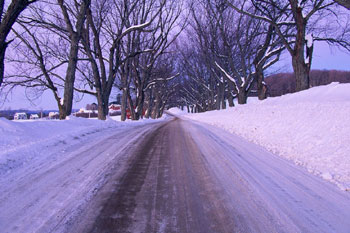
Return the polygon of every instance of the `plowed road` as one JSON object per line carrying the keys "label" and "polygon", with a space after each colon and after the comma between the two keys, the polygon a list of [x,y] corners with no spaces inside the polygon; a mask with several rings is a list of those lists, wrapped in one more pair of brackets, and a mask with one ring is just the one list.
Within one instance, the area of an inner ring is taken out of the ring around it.
{"label": "plowed road", "polygon": [[350,232],[350,194],[343,191],[287,161],[280,158],[255,145],[245,141],[236,136],[208,126],[173,117],[165,121],[147,125],[116,135],[112,134],[105,138],[72,148],[68,148],[65,156],[50,166],[34,166],[20,177],[15,174],[10,177],[14,182],[0,190],[0,232],[162,232],[197,233],[212,232]]}

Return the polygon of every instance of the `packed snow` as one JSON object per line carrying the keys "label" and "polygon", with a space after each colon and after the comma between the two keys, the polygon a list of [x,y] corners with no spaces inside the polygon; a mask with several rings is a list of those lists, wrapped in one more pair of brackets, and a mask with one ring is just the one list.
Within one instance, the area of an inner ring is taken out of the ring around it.
{"label": "packed snow", "polygon": [[334,183],[343,190],[350,191],[350,84],[345,84],[334,83],[324,86],[315,87],[308,90],[260,101],[254,100],[245,105],[236,105],[236,107],[218,111],[212,111],[203,113],[186,115],[187,118],[206,123],[222,128],[231,133],[237,134],[249,140],[266,148],[276,154],[293,161],[297,164],[304,167],[310,172],[316,174],[324,179]]}

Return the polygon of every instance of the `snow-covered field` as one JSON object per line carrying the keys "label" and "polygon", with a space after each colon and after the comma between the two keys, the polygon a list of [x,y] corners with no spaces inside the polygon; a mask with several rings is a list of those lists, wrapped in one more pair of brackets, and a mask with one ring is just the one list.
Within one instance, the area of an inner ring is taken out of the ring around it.
{"label": "snow-covered field", "polygon": [[[222,128],[228,131],[239,135],[249,140],[266,148],[276,154],[293,161],[297,164],[305,167],[308,171],[336,184],[343,190],[350,190],[350,84],[346,84],[332,83],[331,85],[315,87],[308,90],[293,94],[289,94],[281,97],[270,98],[264,101],[251,101],[246,105],[237,106],[226,110],[208,112],[197,114],[189,114],[184,117],[206,123]],[[180,110],[170,110],[177,114]]]}
{"label": "snow-covered field", "polygon": [[[44,160],[51,156],[52,148],[59,148],[66,147],[73,144],[78,143],[83,139],[87,137],[92,136],[96,133],[108,130],[111,131],[118,131],[125,130],[130,127],[140,126],[153,121],[149,120],[144,120],[137,122],[128,121],[126,122],[120,122],[118,117],[112,117],[105,121],[100,121],[96,119],[90,119],[70,117],[70,119],[62,121],[56,120],[33,120],[11,121],[4,118],[0,118],[0,175],[9,172],[14,169],[23,165],[29,163],[33,160]],[[48,153],[43,153],[46,149]]]}

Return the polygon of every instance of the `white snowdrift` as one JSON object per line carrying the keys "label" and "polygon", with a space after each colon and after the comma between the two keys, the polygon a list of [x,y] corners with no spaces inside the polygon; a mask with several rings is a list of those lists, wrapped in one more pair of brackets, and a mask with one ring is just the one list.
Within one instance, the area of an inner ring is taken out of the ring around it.
{"label": "white snowdrift", "polygon": [[281,97],[270,98],[264,101],[257,102],[253,100],[250,104],[238,106],[225,110],[186,115],[188,118],[220,127],[228,131],[239,135],[253,142],[261,145],[274,153],[293,161],[297,164],[305,167],[308,171],[317,175],[336,184],[343,190],[350,190],[350,84],[345,84],[333,83],[326,86],[315,87],[308,90],[293,94],[289,94]]}
{"label": "white snowdrift", "polygon": [[155,120],[144,120],[136,122],[131,121],[123,122],[119,122],[110,118],[105,121],[100,121],[96,119],[90,119],[71,117],[69,119],[62,121],[57,120],[15,121],[10,121],[4,118],[0,118],[0,174],[9,172],[13,169],[21,166],[33,160],[41,159],[46,159],[45,157],[50,156],[51,148],[59,144],[67,146],[71,144],[77,143],[80,139],[89,135],[93,136],[94,133],[105,130],[118,130],[125,129],[125,127],[132,127],[136,125],[142,125]]}
{"label": "white snowdrift", "polygon": [[174,107],[176,108],[172,108],[167,111],[168,112],[171,114],[180,115],[182,115],[187,114],[187,110],[185,109],[186,110],[181,110],[181,109]]}

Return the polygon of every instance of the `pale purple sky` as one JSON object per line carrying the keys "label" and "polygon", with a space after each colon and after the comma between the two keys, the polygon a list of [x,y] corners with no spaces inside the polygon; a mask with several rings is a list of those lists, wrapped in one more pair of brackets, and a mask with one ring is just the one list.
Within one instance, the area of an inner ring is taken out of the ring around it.
{"label": "pale purple sky", "polygon": [[[327,69],[346,70],[350,71],[350,54],[340,50],[336,48],[330,48],[326,43],[322,42],[316,42],[314,50],[314,56],[313,60],[312,69]],[[57,105],[51,92],[47,91],[41,98],[34,102],[34,105],[28,101],[25,95],[24,90],[17,88],[12,94],[9,101],[0,105],[0,110],[6,109],[10,107],[12,109],[20,109],[18,108],[31,109],[57,109]],[[75,102],[73,108],[79,108],[87,106],[85,104],[96,102],[95,98],[91,96],[86,95],[80,102]],[[276,66],[283,66],[284,71],[292,71],[290,64],[291,63],[289,55],[286,55],[284,59]]]}

